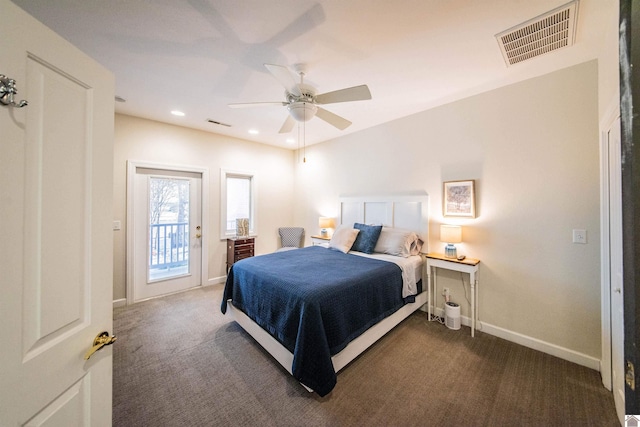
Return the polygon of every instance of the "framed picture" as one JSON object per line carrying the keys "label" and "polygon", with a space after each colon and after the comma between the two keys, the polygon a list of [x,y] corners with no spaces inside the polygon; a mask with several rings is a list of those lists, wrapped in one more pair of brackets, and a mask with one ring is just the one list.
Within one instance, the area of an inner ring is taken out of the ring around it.
{"label": "framed picture", "polygon": [[236,236],[239,237],[248,237],[249,235],[249,219],[247,218],[240,218],[236,219]]}
{"label": "framed picture", "polygon": [[443,215],[446,217],[464,217],[475,218],[475,195],[474,180],[468,180],[464,181],[454,181],[444,182],[443,195]]}

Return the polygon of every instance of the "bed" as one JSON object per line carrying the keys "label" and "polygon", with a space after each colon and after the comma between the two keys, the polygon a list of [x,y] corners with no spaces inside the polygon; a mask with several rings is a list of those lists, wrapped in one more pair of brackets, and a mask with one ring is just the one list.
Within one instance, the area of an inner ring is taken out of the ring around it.
{"label": "bed", "polygon": [[[427,252],[428,235],[428,199],[426,195],[387,198],[342,198],[340,205],[340,225],[332,240],[333,249],[315,246],[254,257],[235,263],[227,278],[221,309],[230,315],[290,373],[307,388],[323,396],[329,393],[336,384],[338,371],[413,312],[429,302],[428,291],[422,289],[423,258],[419,252]],[[340,233],[353,234],[355,241],[341,246]],[[399,235],[406,244],[401,254],[387,249],[396,247]],[[369,232],[379,228],[376,245],[372,246]],[[359,232],[353,233],[353,223],[359,227]]]}

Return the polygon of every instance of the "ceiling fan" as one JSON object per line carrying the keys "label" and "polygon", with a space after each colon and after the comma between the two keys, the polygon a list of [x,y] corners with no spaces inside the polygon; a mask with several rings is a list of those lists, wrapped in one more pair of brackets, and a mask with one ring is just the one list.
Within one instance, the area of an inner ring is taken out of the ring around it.
{"label": "ceiling fan", "polygon": [[285,88],[285,95],[286,101],[274,102],[232,103],[228,107],[237,108],[274,105],[281,106],[286,106],[290,114],[280,129],[279,133],[287,133],[292,130],[296,122],[306,122],[316,116],[342,131],[353,123],[319,106],[321,105],[371,99],[371,94],[366,84],[316,95],[316,89],[304,83],[304,77],[306,73],[306,64],[298,64],[294,65],[295,72],[300,76],[300,83],[297,83],[288,68],[280,65],[264,64],[267,69]]}

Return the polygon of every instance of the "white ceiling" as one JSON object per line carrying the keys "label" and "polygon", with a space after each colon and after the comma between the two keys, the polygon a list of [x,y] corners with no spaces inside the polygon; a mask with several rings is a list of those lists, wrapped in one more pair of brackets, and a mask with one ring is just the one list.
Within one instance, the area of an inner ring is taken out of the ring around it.
{"label": "white ceiling", "polygon": [[[599,15],[603,0],[580,0],[575,45],[511,67],[505,65],[495,38],[496,34],[564,4],[569,0],[399,0],[394,2],[377,0],[12,0],[17,4],[112,71],[116,77],[116,95],[126,99],[125,103],[116,102],[117,112],[289,148],[296,148],[298,143],[287,143],[285,138],[298,136],[296,130],[287,135],[277,134],[288,113],[285,107],[228,108],[228,102],[284,101],[284,88],[264,69],[264,63],[292,66],[298,62],[309,65],[305,82],[313,85],[321,93],[367,83],[373,100],[326,105],[326,109],[354,122],[347,130],[339,131],[316,117],[306,124],[306,145],[321,142],[478,93],[596,58],[601,47],[603,23]],[[169,111],[178,109],[186,113],[185,117],[173,117]],[[228,127],[207,123],[207,118],[232,125]],[[259,130],[259,135],[248,134],[249,129]]]}

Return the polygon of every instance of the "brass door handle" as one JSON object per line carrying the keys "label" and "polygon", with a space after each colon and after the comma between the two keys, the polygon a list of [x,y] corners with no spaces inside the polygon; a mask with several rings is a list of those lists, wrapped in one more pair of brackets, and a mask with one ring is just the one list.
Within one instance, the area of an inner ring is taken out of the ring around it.
{"label": "brass door handle", "polygon": [[196,234],[195,237],[197,238],[201,238],[201,234]]}
{"label": "brass door handle", "polygon": [[85,360],[87,360],[97,351],[103,348],[104,346],[113,344],[117,340],[116,336],[109,336],[108,332],[105,331],[96,336],[93,342],[93,346],[88,350],[84,357]]}

